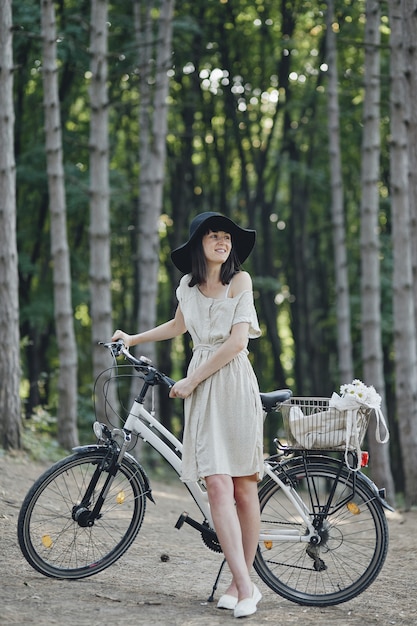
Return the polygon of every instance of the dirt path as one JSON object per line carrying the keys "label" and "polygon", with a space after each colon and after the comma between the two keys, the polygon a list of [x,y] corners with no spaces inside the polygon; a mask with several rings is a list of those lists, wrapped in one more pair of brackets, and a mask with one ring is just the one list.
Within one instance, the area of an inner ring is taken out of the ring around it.
{"label": "dirt path", "polygon": [[[134,544],[119,562],[96,576],[79,581],[58,581],[44,577],[33,570],[22,557],[16,540],[16,524],[21,501],[34,480],[45,468],[21,456],[0,456],[0,557],[2,598],[0,614],[0,624],[21,625],[31,623],[41,626],[95,626],[99,624],[158,626],[162,625],[201,626],[234,624],[231,612],[216,609],[215,604],[207,602],[222,556],[209,551],[204,545],[197,532],[185,525],[179,532],[174,526],[179,514],[185,509],[193,516],[194,509],[185,489],[178,481],[172,484],[152,483],[156,506],[149,504],[143,527]],[[338,606],[320,609],[295,605],[274,594],[254,574],[253,579],[262,590],[263,598],[257,613],[243,621],[253,624],[273,624],[281,626],[367,626],[376,624],[380,626],[417,624],[417,511],[389,514],[390,547],[386,563],[378,578],[368,590],[352,601]],[[226,572],[220,581],[219,592],[224,591],[228,578]],[[161,559],[161,555],[169,555],[167,561]]]}

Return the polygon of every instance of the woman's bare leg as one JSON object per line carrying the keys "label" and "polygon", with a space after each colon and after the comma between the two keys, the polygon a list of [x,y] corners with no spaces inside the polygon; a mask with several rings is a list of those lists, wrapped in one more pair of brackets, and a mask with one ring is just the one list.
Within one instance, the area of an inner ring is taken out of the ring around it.
{"label": "woman's bare leg", "polygon": [[227,475],[213,475],[206,478],[206,482],[213,521],[219,541],[233,578],[226,593],[236,596],[239,601],[252,596],[253,588],[249,573],[251,569],[256,552],[259,536],[260,521],[259,502],[257,492],[256,476],[233,478]]}
{"label": "woman's bare leg", "polygon": [[260,523],[260,506],[259,502],[257,476],[253,476],[234,478],[235,492],[235,501],[242,532],[243,547],[247,566],[250,573],[259,543]]}

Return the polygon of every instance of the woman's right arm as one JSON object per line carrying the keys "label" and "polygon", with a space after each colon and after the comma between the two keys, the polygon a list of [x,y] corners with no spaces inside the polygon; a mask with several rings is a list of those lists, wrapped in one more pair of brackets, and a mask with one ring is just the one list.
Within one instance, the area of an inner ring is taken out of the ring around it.
{"label": "woman's right arm", "polygon": [[112,340],[122,339],[126,346],[129,347],[139,344],[164,340],[171,339],[185,333],[187,329],[186,328],[182,312],[178,305],[174,318],[167,322],[147,331],[133,335],[130,335],[121,330],[116,330],[113,335]]}

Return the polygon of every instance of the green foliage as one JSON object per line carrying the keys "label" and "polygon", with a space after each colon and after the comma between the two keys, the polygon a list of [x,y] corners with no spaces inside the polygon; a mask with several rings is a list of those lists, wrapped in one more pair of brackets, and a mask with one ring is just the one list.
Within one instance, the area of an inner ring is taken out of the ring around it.
{"label": "green foliage", "polygon": [[23,421],[22,436],[22,444],[24,449],[34,461],[49,462],[54,462],[67,455],[68,452],[59,446],[56,440],[56,418],[52,416],[43,408],[37,407],[31,418]]}
{"label": "green foliage", "polygon": [[[190,218],[201,210],[218,210],[258,230],[257,248],[246,266],[253,276],[263,338],[251,344],[251,355],[262,390],[288,385],[299,393],[331,393],[338,385],[334,271],[330,214],[325,41],[325,2],[306,0],[275,2],[268,0],[241,0],[235,1],[177,0],[174,19],[173,54],[167,68],[170,78],[167,149],[163,212],[161,224],[158,321],[166,321],[176,309],[175,288],[179,278],[170,261],[170,250],[186,240]],[[45,377],[38,402],[55,408],[58,402],[54,371],[58,367],[53,327],[52,275],[43,127],[39,4],[14,2],[15,102],[19,264],[20,278],[21,334],[28,339],[22,351],[23,372],[34,390]],[[57,6],[60,92],[63,130],[68,222],[77,340],[79,347],[80,431],[87,438],[91,420],[91,377],[89,299],[89,22],[90,2],[73,0]],[[140,49],[135,42],[132,2],[123,0],[109,3],[109,114],[113,308],[116,325],[135,331],[138,310],[137,217],[139,166]],[[337,36],[342,157],[355,364],[361,369],[360,338],[359,221],[364,62],[364,1],[338,0],[334,28]],[[383,17],[381,57],[382,79],[381,116],[381,235],[383,334],[387,380],[392,380],[391,268],[388,137],[388,23]],[[161,368],[175,376],[181,376],[190,353],[187,340],[158,347]]]}

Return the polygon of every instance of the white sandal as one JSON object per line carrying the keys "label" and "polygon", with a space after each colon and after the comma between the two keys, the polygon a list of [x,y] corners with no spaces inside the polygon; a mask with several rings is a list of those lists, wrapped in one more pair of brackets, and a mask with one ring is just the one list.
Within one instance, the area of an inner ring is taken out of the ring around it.
{"label": "white sandal", "polygon": [[238,601],[236,597],[229,594],[223,594],[219,599],[217,604],[217,608],[224,609],[234,610],[238,602]]}
{"label": "white sandal", "polygon": [[257,610],[257,605],[263,596],[255,584],[251,598],[246,598],[237,603],[234,609],[234,617],[239,618],[248,616],[254,614]]}

